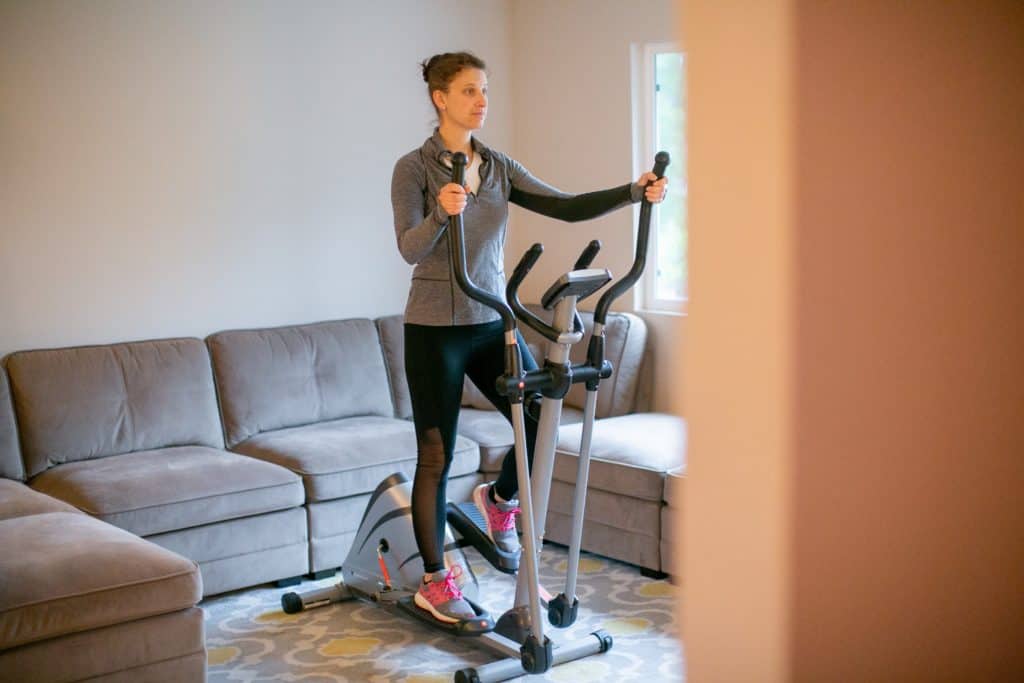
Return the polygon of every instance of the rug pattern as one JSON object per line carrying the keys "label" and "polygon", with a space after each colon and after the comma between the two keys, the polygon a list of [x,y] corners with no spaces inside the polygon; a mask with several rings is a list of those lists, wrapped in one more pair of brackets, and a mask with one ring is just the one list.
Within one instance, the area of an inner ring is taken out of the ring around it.
{"label": "rug pattern", "polygon": [[[456,670],[492,661],[493,655],[469,642],[448,638],[412,621],[366,603],[348,601],[289,616],[280,610],[280,595],[296,588],[258,587],[204,600],[209,668],[208,682],[300,681],[304,683],[439,683],[452,680]],[[577,623],[567,629],[550,629],[556,642],[584,638],[599,628],[611,633],[615,643],[608,652],[554,668],[543,675],[521,677],[516,681],[543,682],[684,681],[682,654],[674,608],[678,589],[668,582],[644,578],[637,568],[594,555],[582,555],[577,590],[581,606]],[[516,580],[491,568],[474,549],[465,552],[481,584],[480,603],[497,615],[510,605]],[[554,593],[560,592],[566,565],[566,548],[545,545],[541,566],[542,583]],[[305,582],[298,589],[303,591],[333,583],[337,578]]]}

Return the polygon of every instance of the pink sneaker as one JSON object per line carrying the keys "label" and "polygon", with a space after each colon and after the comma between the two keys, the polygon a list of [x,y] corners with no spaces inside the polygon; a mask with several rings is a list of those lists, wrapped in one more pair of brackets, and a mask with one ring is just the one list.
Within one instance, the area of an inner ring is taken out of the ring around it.
{"label": "pink sneaker", "polygon": [[473,492],[474,503],[483,515],[487,525],[487,534],[499,549],[507,553],[518,553],[521,549],[517,532],[515,518],[521,511],[517,504],[511,502],[507,503],[494,503],[489,496],[489,490],[494,484],[485,483],[477,486]]}
{"label": "pink sneaker", "polygon": [[473,619],[477,616],[471,605],[465,600],[455,581],[462,575],[462,566],[455,565],[449,570],[441,570],[430,575],[430,580],[421,584],[413,599],[417,606],[431,614],[437,620],[446,623],[456,623],[469,619]]}

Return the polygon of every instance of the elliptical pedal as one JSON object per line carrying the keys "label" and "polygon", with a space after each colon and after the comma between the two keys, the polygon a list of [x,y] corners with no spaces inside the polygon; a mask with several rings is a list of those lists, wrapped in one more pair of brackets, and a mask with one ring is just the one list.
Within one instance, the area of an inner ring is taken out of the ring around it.
{"label": "elliptical pedal", "polygon": [[454,503],[450,501],[447,506],[447,519],[449,526],[462,537],[460,545],[468,545],[473,547],[484,556],[492,566],[504,573],[513,575],[518,572],[521,552],[509,553],[497,547],[486,532],[486,522],[481,512],[473,502]]}
{"label": "elliptical pedal", "polygon": [[395,605],[403,612],[431,628],[458,637],[477,637],[493,631],[496,623],[485,609],[475,602],[466,598],[466,600],[477,614],[477,618],[465,620],[449,624],[439,621],[426,611],[415,604],[414,594],[407,594],[396,601]]}
{"label": "elliptical pedal", "polygon": [[466,515],[482,531],[486,532],[486,521],[483,515],[477,506],[471,501],[454,504],[450,503],[450,505],[454,505]]}

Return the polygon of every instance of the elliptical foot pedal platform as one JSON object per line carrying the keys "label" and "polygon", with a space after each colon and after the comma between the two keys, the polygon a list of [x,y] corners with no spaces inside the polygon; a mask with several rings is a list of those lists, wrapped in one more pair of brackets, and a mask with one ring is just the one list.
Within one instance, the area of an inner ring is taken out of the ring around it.
{"label": "elliptical foot pedal platform", "polygon": [[502,550],[495,545],[486,532],[486,522],[481,512],[473,502],[465,502],[457,504],[449,502],[447,508],[447,520],[450,526],[462,536],[466,543],[479,551],[492,566],[504,573],[512,575],[518,573],[521,552],[509,553]]}
{"label": "elliptical foot pedal platform", "polygon": [[466,599],[478,616],[473,619],[469,619],[449,624],[439,621],[426,611],[417,606],[414,601],[414,594],[402,598],[395,603],[399,609],[432,628],[459,637],[474,637],[483,635],[494,630],[495,624],[490,614],[479,605],[473,601]]}

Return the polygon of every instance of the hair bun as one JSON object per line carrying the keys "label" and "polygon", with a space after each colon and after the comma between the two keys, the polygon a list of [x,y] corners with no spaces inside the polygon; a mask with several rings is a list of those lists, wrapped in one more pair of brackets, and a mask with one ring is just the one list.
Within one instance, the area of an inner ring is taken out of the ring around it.
{"label": "hair bun", "polygon": [[429,84],[430,80],[429,77],[430,71],[438,59],[437,55],[421,62],[423,81]]}

